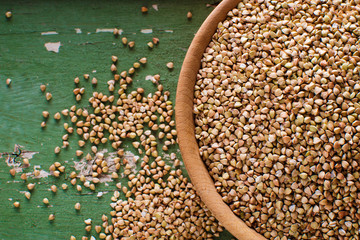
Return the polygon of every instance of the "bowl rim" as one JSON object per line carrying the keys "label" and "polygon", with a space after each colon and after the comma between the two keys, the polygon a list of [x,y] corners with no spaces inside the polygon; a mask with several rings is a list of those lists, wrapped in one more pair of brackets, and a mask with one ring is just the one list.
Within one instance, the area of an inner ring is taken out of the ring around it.
{"label": "bowl rim", "polygon": [[207,169],[200,156],[199,147],[195,138],[195,129],[193,113],[193,100],[195,83],[203,54],[217,28],[219,22],[224,20],[230,10],[236,7],[240,0],[223,0],[210,14],[203,23],[195,35],[188,50],[182,65],[177,86],[175,109],[176,128],[178,135],[178,140],[181,154],[192,183],[200,197],[207,207],[221,224],[235,237],[242,240],[262,240],[266,239],[254,230],[250,228],[238,217],[234,214],[228,205],[224,202],[216,189],[213,181]]}

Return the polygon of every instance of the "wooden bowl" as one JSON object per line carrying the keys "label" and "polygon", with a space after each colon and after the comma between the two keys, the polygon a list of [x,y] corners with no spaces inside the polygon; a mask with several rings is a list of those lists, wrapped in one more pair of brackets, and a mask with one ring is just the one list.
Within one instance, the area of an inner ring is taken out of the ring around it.
{"label": "wooden bowl", "polygon": [[181,152],[186,168],[189,174],[190,178],[202,200],[220,223],[235,237],[241,240],[264,240],[265,238],[250,228],[239,218],[235,215],[226,203],[224,203],[220,195],[215,188],[214,182],[210,176],[208,171],[201,158],[199,152],[199,147],[195,138],[193,108],[194,88],[196,80],[197,74],[199,70],[203,53],[210,42],[212,37],[216,30],[218,23],[226,18],[228,11],[237,6],[239,0],[224,0],[217,6],[204,22],[196,34],[189,48],[183,63],[177,87],[176,104],[176,126],[178,134],[178,139]]}

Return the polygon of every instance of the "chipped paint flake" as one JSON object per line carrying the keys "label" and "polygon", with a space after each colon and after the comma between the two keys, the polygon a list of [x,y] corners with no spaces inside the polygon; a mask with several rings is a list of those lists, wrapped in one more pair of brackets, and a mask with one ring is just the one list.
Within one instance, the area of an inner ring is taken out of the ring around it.
{"label": "chipped paint flake", "polygon": [[97,195],[98,198],[102,197],[103,195],[108,193],[108,191],[101,191],[103,192],[98,192]]}
{"label": "chipped paint flake", "polygon": [[124,158],[127,160],[131,170],[134,173],[136,173],[136,164],[138,160],[141,157],[137,156],[131,152],[130,151],[126,151],[124,154]]}
{"label": "chipped paint flake", "polygon": [[81,34],[82,32],[80,28],[75,28],[75,32],[78,34]]}
{"label": "chipped paint flake", "polygon": [[49,43],[45,43],[44,46],[46,47],[47,51],[58,53],[60,48],[61,44],[60,42],[47,42]]}
{"label": "chipped paint flake", "polygon": [[22,156],[23,158],[32,159],[34,155],[39,153],[40,152],[29,151],[27,152],[22,152]]}
{"label": "chipped paint flake", "polygon": [[[113,33],[114,29],[115,28],[104,28],[102,29],[98,28],[97,30],[96,28],[96,33]],[[122,29],[118,29],[119,34],[120,36],[123,32],[123,31]]]}
{"label": "chipped paint flake", "polygon": [[154,81],[154,79],[155,81],[154,76],[150,75],[147,75],[145,78],[145,80],[149,80]]}
{"label": "chipped paint flake", "polygon": [[50,31],[46,32],[42,32],[41,35],[55,35],[59,34],[55,31]]}
{"label": "chipped paint flake", "polygon": [[141,29],[141,33],[148,34],[152,33],[154,31],[151,29]]}
{"label": "chipped paint flake", "polygon": [[27,173],[27,175],[26,173],[27,177],[31,177],[35,179],[45,178],[51,175],[50,173],[45,171],[41,169],[40,171],[39,169],[40,172],[38,176],[35,176],[33,172]]}
{"label": "chipped paint flake", "polygon": [[28,159],[32,159],[34,155],[40,153],[38,152],[25,150],[23,149],[24,147],[18,144],[15,144],[13,153],[6,152],[0,153],[0,159],[3,158],[4,158],[6,163],[9,167],[14,168],[17,173],[22,172],[23,172],[23,169],[28,167],[32,164],[30,164],[26,166],[22,165],[22,159],[26,158]]}
{"label": "chipped paint flake", "polygon": [[[96,154],[97,156],[92,160],[88,161],[84,158],[82,159],[78,162],[74,161],[74,168],[79,171],[80,171],[78,175],[79,176],[84,175],[87,181],[91,181],[93,180],[92,173],[92,165],[97,157],[98,156],[108,152],[107,149],[103,149]],[[111,173],[116,171],[114,160],[117,156],[117,152],[109,152],[106,157],[104,156],[103,158],[107,163],[109,167],[108,174],[107,175],[103,174],[99,177],[100,182],[104,183],[105,182],[110,182],[114,180],[111,177]]]}
{"label": "chipped paint flake", "polygon": [[158,11],[158,4],[153,4],[152,7],[154,10]]}

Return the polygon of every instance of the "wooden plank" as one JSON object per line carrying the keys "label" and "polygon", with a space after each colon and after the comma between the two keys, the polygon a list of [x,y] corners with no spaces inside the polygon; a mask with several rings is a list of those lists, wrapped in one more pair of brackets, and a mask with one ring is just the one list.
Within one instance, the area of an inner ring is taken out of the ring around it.
{"label": "wooden plank", "polygon": [[[0,17],[0,152],[11,152],[16,144],[22,145],[25,149],[38,152],[30,161],[32,166],[39,165],[46,171],[55,160],[64,163],[69,173],[72,169],[78,137],[73,135],[68,150],[63,150],[59,156],[55,156],[54,151],[55,146],[62,145],[61,136],[65,133],[62,125],[64,121],[57,122],[52,118],[53,114],[74,104],[80,107],[89,106],[87,101],[93,90],[90,82],[85,81],[80,77],[85,73],[98,79],[97,91],[107,92],[107,81],[111,79],[110,67],[112,54],[119,57],[119,69],[128,70],[134,61],[142,57],[148,57],[148,64],[135,73],[133,87],[144,87],[148,92],[155,91],[154,85],[144,79],[148,75],[161,74],[161,80],[165,90],[172,92],[171,99],[174,103],[176,86],[181,65],[187,49],[197,29],[212,9],[205,6],[207,1],[186,0],[182,1],[85,1],[20,1],[0,2],[1,15],[8,10],[13,11],[13,17],[9,22]],[[116,187],[114,182],[107,184],[98,184],[96,192],[109,192],[100,198],[86,188],[80,193],[69,183],[68,176],[57,179],[52,176],[36,180],[32,179],[25,183],[18,174],[14,179],[10,176],[8,167],[2,158],[0,164],[0,227],[0,239],[68,239],[73,234],[79,239],[83,236],[98,236],[93,230],[90,235],[85,232],[83,219],[92,218],[94,225],[101,223],[101,215],[110,213],[110,198]],[[81,78],[81,86],[87,88],[82,101],[77,105],[72,92],[74,86],[73,79],[77,76]],[[113,28],[122,28],[123,33],[121,37],[115,39],[112,33],[96,33],[96,29]],[[30,200],[25,199],[23,192],[29,182],[37,183]],[[122,45],[120,39],[123,35],[136,42],[135,48],[130,50]],[[59,53],[47,51],[44,44],[50,42],[61,42]],[[53,100],[48,103],[39,88],[40,84],[47,84],[47,90],[53,94]],[[53,183],[59,188],[64,181],[70,186],[66,192],[61,189],[55,194],[48,190]],[[51,113],[45,130],[41,129],[40,124],[43,120],[41,113],[46,110]],[[160,45],[151,50],[145,45],[153,37],[159,37]],[[172,60],[175,65],[174,71],[168,71],[165,64]],[[143,3],[149,7],[149,14],[142,14],[140,10]],[[76,202],[82,203],[82,210],[78,214],[73,207]],[[52,224],[48,220],[49,213],[55,213],[56,219]],[[50,201],[50,207],[46,207],[41,201],[46,196]],[[14,209],[12,205],[14,201],[20,201],[21,205],[20,209]],[[188,21],[185,14],[189,11],[193,11],[193,19]],[[12,78],[11,87],[6,87],[5,78]],[[153,33],[147,34],[141,33],[141,29],[152,29]],[[40,33],[56,31],[57,35],[44,35]],[[219,239],[231,239],[230,235],[226,233]],[[153,8],[151,4],[157,4],[158,12]],[[76,33],[75,28],[81,29],[81,33]],[[89,151],[89,143],[83,152]],[[179,155],[177,148],[171,150]],[[104,148],[112,148],[107,143]]]}

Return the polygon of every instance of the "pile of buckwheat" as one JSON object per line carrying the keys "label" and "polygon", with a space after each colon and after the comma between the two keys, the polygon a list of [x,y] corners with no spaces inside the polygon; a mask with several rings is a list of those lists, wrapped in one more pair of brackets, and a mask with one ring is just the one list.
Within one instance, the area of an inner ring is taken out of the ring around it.
{"label": "pile of buckwheat", "polygon": [[[104,214],[102,218],[102,225],[94,225],[91,219],[84,219],[85,231],[90,234],[93,229],[97,233],[100,239],[110,240],[115,239],[123,239],[134,240],[138,239],[159,240],[212,239],[219,236],[223,229],[198,196],[193,186],[180,168],[181,163],[174,151],[169,151],[177,142],[177,133],[173,119],[174,109],[170,96],[170,92],[164,90],[159,74],[150,77],[156,92],[132,86],[134,73],[146,64],[148,60],[144,57],[133,63],[133,67],[128,70],[118,71],[122,67],[117,56],[112,56],[110,69],[114,78],[106,82],[108,86],[108,93],[93,91],[87,107],[79,106],[85,92],[85,86],[91,82],[93,88],[105,83],[87,74],[82,75],[84,79],[75,76],[73,94],[77,104],[55,113],[53,117],[58,123],[63,121],[65,133],[62,137],[62,147],[56,146],[53,152],[58,156],[63,151],[69,150],[70,142],[77,134],[78,148],[75,153],[78,158],[82,158],[77,167],[69,175],[70,183],[75,186],[79,193],[88,188],[95,193],[97,185],[107,178],[116,181],[116,189],[111,199],[111,205],[110,217]],[[67,173],[64,166],[59,162],[54,162],[49,169],[51,174],[58,178]],[[40,126],[45,130],[50,116],[49,111],[43,111],[43,121]],[[42,84],[40,89],[48,101],[52,101],[52,96]],[[110,154],[104,155],[105,143],[110,143],[114,151]],[[136,150],[139,155],[138,159],[128,153],[128,149]],[[81,211],[81,203],[75,203],[74,207],[77,212]],[[125,37],[121,39],[125,46],[134,47],[129,45]],[[28,184],[28,191],[34,190],[35,184]],[[49,221],[55,221],[55,214],[50,214]],[[171,62],[166,66],[171,70],[175,65]],[[43,204],[48,205],[50,200],[43,198]],[[91,144],[91,151],[86,152],[87,144]],[[14,207],[19,208],[21,202],[14,202]],[[54,193],[58,190],[54,184],[51,189]],[[68,185],[64,183],[61,189],[66,190]],[[157,44],[159,40],[154,37],[153,44]],[[14,177],[16,173],[13,168],[10,172]],[[27,192],[25,196],[30,199],[31,193]],[[76,236],[71,235],[70,240],[76,240]],[[88,236],[83,236],[81,240],[88,240]],[[20,177],[25,180],[25,173]],[[119,179],[127,180],[122,183]],[[133,149],[128,146],[130,142]],[[102,193],[96,195],[101,197]],[[34,172],[34,176],[39,174]]]}
{"label": "pile of buckwheat", "polygon": [[229,206],[248,226],[270,239],[358,239],[360,216],[359,148],[360,128],[359,78],[360,62],[359,42],[360,30],[360,0],[267,1],[261,0],[244,1],[228,13],[227,19],[220,23],[203,55],[194,93],[195,134],[199,144],[200,152],[218,191]]}

